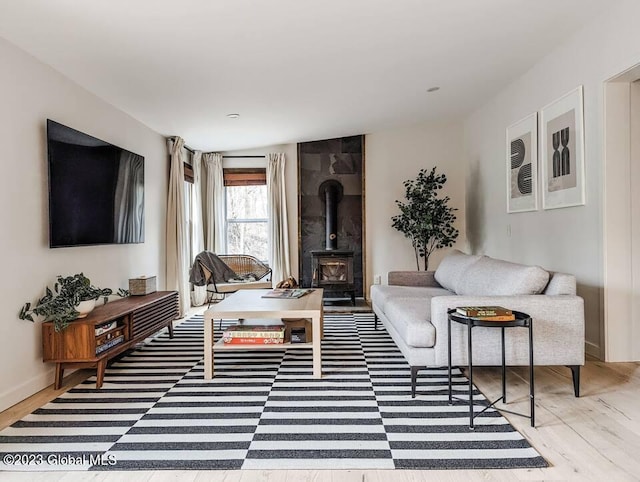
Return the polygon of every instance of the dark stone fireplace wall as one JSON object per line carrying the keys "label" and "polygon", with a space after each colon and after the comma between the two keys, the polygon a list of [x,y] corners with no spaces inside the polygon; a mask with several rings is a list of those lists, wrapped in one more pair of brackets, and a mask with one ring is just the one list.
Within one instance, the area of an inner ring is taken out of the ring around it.
{"label": "dark stone fireplace wall", "polygon": [[334,179],[342,184],[344,191],[342,199],[338,205],[338,237],[337,250],[354,250],[354,279],[357,296],[363,297],[363,177],[364,169],[364,135],[302,143],[298,143],[298,185],[299,207],[299,257],[300,263],[299,270],[302,286],[311,287],[312,271],[311,250],[325,250],[325,207],[323,199],[318,194],[319,187],[325,180]]}

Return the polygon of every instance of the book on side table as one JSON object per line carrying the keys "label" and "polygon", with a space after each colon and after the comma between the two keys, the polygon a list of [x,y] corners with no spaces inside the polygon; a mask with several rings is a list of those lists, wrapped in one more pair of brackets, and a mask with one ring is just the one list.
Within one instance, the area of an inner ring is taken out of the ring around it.
{"label": "book on side table", "polygon": [[485,321],[515,321],[515,316],[511,310],[500,306],[465,306],[463,307],[458,307],[456,310],[457,313],[468,317],[479,318]]}

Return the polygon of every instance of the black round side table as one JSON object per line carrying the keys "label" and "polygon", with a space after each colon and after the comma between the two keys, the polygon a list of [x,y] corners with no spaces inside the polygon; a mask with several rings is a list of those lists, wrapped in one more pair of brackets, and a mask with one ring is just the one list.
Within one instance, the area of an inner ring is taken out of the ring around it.
{"label": "black round side table", "polygon": [[[505,354],[505,328],[518,327],[528,328],[529,338],[529,356],[530,414],[528,415],[503,409],[499,410],[531,419],[531,427],[535,427],[535,412],[533,344],[532,318],[526,313],[514,311],[515,321],[489,321],[480,317],[467,316],[457,313],[456,309],[450,309],[448,313],[448,388],[449,404],[453,405],[453,400],[466,401],[452,396],[452,367],[451,344],[451,323],[456,322],[467,326],[468,345],[469,411],[469,429],[474,430],[474,418],[501,401],[506,405],[506,377]],[[502,396],[491,403],[478,413],[474,415],[473,392],[473,355],[472,332],[474,327],[501,328],[502,361]]]}

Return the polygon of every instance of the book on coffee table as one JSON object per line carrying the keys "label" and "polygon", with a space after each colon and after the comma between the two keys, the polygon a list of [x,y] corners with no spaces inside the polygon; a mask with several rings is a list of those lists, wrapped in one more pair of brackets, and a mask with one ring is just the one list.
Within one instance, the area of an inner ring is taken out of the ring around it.
{"label": "book on coffee table", "polygon": [[223,332],[223,337],[228,338],[236,337],[241,338],[249,338],[253,337],[266,338],[272,337],[273,338],[283,338],[285,327],[283,324],[275,325],[251,325],[239,324],[230,326]]}
{"label": "book on coffee table", "polygon": [[223,342],[227,345],[271,345],[284,344],[284,338],[258,337],[241,338],[235,337],[230,338],[223,338]]}
{"label": "book on coffee table", "polygon": [[285,325],[234,325],[227,328],[223,334],[222,339],[225,344],[282,344],[284,340],[285,329]]}
{"label": "book on coffee table", "polygon": [[262,294],[262,298],[292,299],[299,298],[313,291],[313,289],[285,289],[281,288],[279,289],[274,289],[270,291],[263,295]]}

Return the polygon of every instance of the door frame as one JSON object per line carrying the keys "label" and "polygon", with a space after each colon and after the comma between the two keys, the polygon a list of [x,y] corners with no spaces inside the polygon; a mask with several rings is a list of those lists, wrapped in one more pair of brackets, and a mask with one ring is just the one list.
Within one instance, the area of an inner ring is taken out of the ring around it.
{"label": "door frame", "polygon": [[[640,83],[634,81],[640,79],[640,63],[604,82],[604,170],[603,203],[604,317],[601,340],[604,340],[604,360],[610,362],[635,361],[640,360],[640,308],[634,304],[634,292],[640,289],[640,276],[634,273],[633,238],[640,239],[640,216],[635,222],[632,208],[633,190],[633,176],[640,176],[640,139],[640,115],[635,114],[640,108]],[[636,252],[635,264],[640,263],[640,252]],[[640,273],[640,269],[636,268],[635,273]]]}

